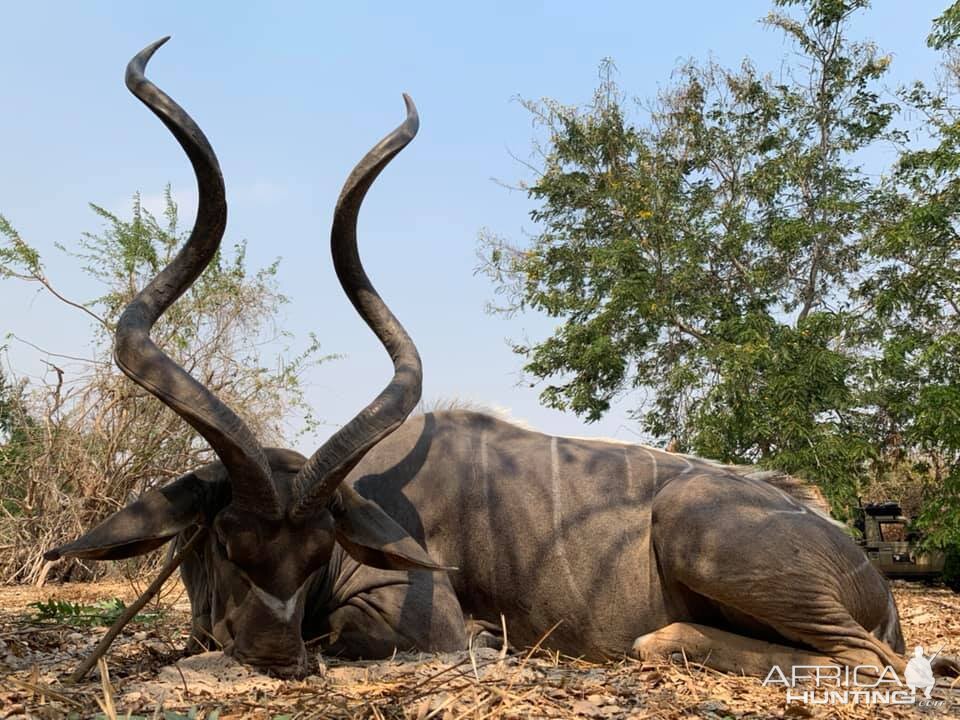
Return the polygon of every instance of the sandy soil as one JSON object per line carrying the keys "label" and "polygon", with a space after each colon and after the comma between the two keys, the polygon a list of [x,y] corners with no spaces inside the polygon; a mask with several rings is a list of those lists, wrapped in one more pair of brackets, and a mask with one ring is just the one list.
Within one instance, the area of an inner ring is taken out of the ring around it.
{"label": "sandy soil", "polygon": [[[142,588],[116,581],[91,584],[66,584],[40,588],[17,586],[0,587],[0,718],[88,718],[96,716],[178,718],[192,711],[195,718],[417,718],[634,718],[865,718],[960,717],[960,685],[934,691],[935,704],[928,707],[877,705],[813,707],[787,703],[783,687],[762,687],[759,679],[724,675],[689,664],[649,665],[626,659],[617,663],[593,664],[540,652],[501,653],[490,649],[438,656],[405,656],[374,663],[350,663],[318,658],[316,674],[298,681],[284,681],[255,673],[217,652],[186,658],[182,654],[190,611],[180,586],[171,581],[159,601],[160,620],[131,623],[107,653],[107,682],[95,671],[83,682],[71,686],[65,679],[102,636],[107,628],[66,626],[38,622],[29,603],[55,598],[88,604],[117,597],[131,602]],[[898,582],[894,586],[909,647],[919,643],[930,651],[946,644],[945,653],[960,654],[960,595],[942,588]]]}

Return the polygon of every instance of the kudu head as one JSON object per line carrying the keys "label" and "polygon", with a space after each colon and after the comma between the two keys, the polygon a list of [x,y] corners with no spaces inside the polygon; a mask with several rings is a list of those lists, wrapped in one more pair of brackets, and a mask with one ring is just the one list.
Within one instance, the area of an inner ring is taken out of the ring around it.
{"label": "kudu head", "polygon": [[161,488],[151,490],[72,543],[47,552],[45,558],[120,559],[148,552],[195,525],[209,529],[207,579],[215,593],[211,620],[216,640],[235,658],[285,675],[304,672],[306,657],[301,631],[307,580],[330,561],[335,541],[360,562],[387,569],[438,569],[425,551],[376,505],[340,483],[370,448],[400,425],[419,400],[423,373],[416,346],[369,282],[360,261],[356,241],[356,220],[364,195],[383,168],[411,141],[418,129],[418,117],[412,101],[405,95],[407,119],[368,153],[351,173],[337,202],[331,236],[331,248],[337,276],[350,301],[390,353],[395,372],[387,388],[308,459],[292,451],[263,448],[243,420],[153,343],[149,331],[161,315],[191,286],[216,253],[226,225],[225,185],[215,155],[204,134],[187,113],[144,75],[146,64],[166,38],[140,51],[126,67],[126,86],[166,125],[187,154],[197,177],[199,197],[196,222],[186,243],[173,260],[126,307],[116,328],[115,360],[124,373],[175,411],[209,443],[220,461],[187,474]]}

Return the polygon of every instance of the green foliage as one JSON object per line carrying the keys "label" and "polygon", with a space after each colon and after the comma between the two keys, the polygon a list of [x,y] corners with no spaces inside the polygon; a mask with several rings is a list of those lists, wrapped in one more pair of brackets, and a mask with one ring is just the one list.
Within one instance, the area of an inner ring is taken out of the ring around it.
{"label": "green foliage", "polygon": [[0,498],[0,506],[3,512],[11,516],[22,516],[22,493],[17,492],[16,473],[31,454],[30,441],[36,430],[35,421],[30,417],[26,408],[23,385],[10,383],[0,369],[0,487],[8,488]]}
{"label": "green foliage", "polygon": [[22,388],[11,385],[7,379],[2,369],[0,369],[0,447],[5,448],[13,442],[15,433],[20,425],[19,417],[22,404]]}
{"label": "green foliage", "polygon": [[946,585],[956,592],[960,592],[960,544],[953,544],[947,548],[946,559],[943,574],[943,579]]}
{"label": "green foliage", "polygon": [[640,118],[632,121],[610,64],[603,65],[601,85],[586,109],[568,107],[551,100],[525,103],[547,134],[541,172],[527,192],[538,204],[532,215],[539,231],[523,249],[488,235],[482,238],[483,269],[496,282],[502,311],[537,310],[561,321],[552,336],[514,349],[526,357],[525,371],[545,384],[542,402],[596,420],[608,409],[613,398],[634,388],[646,389],[650,398],[636,411],[647,431],[704,454],[732,461],[755,461],[817,477],[839,503],[856,495],[855,471],[871,454],[859,431],[866,421],[857,403],[858,361],[849,344],[856,325],[847,301],[851,285],[865,258],[860,240],[877,209],[872,183],[856,162],[863,150],[894,135],[889,126],[897,106],[881,100],[878,82],[890,62],[871,45],[848,40],[847,22],[864,2],[779,2],[803,7],[799,17],[773,12],[764,21],[792,41],[801,58],[776,80],[746,62],[737,70],[692,62],[678,69],[676,80]]}
{"label": "green foliage", "polygon": [[[924,502],[918,518],[930,545],[960,549],[960,231],[960,111],[951,92],[960,76],[957,64],[947,57],[947,77],[942,87],[928,88],[919,83],[902,91],[903,100],[922,116],[932,143],[921,149],[904,148],[888,180],[877,227],[865,245],[871,255],[871,274],[857,289],[859,298],[871,309],[866,339],[870,357],[866,396],[884,425],[876,441],[891,464],[908,465],[913,482],[923,487]],[[956,39],[960,10],[955,4],[935,21],[931,45],[948,49]]]}
{"label": "green foliage", "polygon": [[717,353],[714,363],[719,370],[714,384],[706,390],[689,423],[695,428],[690,448],[697,454],[733,463],[761,462],[819,483],[840,513],[855,499],[857,487],[852,484],[876,453],[861,431],[869,419],[857,405],[857,397],[850,380],[855,370],[855,361],[847,354],[831,348],[832,342],[842,331],[847,319],[829,314],[812,314],[799,329],[775,322],[747,332]]}
{"label": "green foliage", "polygon": [[[30,603],[28,607],[34,608],[33,622],[78,626],[111,626],[126,609],[125,603],[118,598],[100,601],[92,605],[51,598],[46,601]],[[156,621],[162,616],[157,612],[138,613],[134,618],[133,622],[150,623]]]}
{"label": "green foliage", "polygon": [[940,50],[945,50],[955,46],[960,35],[960,2],[954,2],[934,21],[932,30],[927,39],[928,46]]}
{"label": "green foliage", "polygon": [[25,242],[5,217],[0,214],[0,235],[6,237],[8,244],[4,247],[0,247],[0,277],[13,277],[28,278],[42,275],[43,269],[39,255],[34,249]]}

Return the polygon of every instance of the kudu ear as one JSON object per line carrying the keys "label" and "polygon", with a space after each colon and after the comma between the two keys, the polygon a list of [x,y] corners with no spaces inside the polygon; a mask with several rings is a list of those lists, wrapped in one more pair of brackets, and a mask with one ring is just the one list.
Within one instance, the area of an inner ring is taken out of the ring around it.
{"label": "kudu ear", "polygon": [[229,486],[225,474],[221,482],[212,466],[206,466],[175,480],[162,488],[152,489],[124,508],[111,515],[94,528],[73,542],[53,549],[44,554],[45,559],[75,558],[97,560],[109,560],[122,559],[144,554],[162,545],[183,530],[216,512],[214,505],[229,502]]}
{"label": "kudu ear", "polygon": [[364,498],[351,487],[345,484],[338,489],[338,498],[331,509],[336,525],[336,539],[352,558],[365,565],[386,570],[420,570],[447,571],[457,569],[436,564],[423,548],[375,503]]}

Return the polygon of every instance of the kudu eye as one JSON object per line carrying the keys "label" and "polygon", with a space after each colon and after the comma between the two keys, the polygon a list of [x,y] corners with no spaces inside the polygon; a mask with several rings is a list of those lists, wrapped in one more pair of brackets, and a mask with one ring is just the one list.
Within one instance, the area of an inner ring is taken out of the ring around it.
{"label": "kudu eye", "polygon": [[214,527],[219,543],[224,547],[228,560],[235,562],[242,562],[257,555],[261,545],[259,532],[256,524],[244,523],[241,518],[234,517],[232,513],[228,511],[219,514],[214,523]]}

